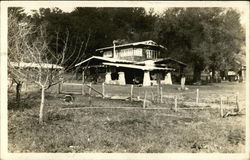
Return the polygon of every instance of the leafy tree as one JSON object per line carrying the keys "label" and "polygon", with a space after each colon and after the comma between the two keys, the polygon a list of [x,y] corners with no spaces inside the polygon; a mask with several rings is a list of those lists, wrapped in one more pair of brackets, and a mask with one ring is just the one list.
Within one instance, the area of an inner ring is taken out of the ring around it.
{"label": "leafy tree", "polygon": [[[31,19],[38,25],[46,23],[47,37],[50,49],[57,53],[63,50],[67,33],[70,33],[68,39],[68,48],[65,56],[70,59],[64,66],[73,65],[84,59],[94,55],[97,48],[108,46],[112,44],[113,40],[120,40],[120,42],[130,42],[141,41],[151,39],[167,47],[168,51],[163,53],[165,57],[172,56],[177,59],[187,63],[193,68],[193,81],[199,81],[201,72],[205,67],[209,67],[213,74],[217,71],[235,67],[234,60],[235,55],[239,53],[244,37],[243,30],[239,22],[240,15],[234,10],[230,8],[171,8],[166,10],[163,16],[156,15],[152,9],[147,13],[144,8],[89,8],[77,7],[70,13],[65,13],[57,8],[52,9],[46,8],[42,8],[35,12]],[[79,61],[75,61],[74,57],[79,53],[81,54]],[[82,41],[86,44],[85,50],[81,49]]]}
{"label": "leafy tree", "polygon": [[244,35],[242,31],[243,31],[239,21],[239,13],[232,9],[218,8],[173,8],[165,11],[165,13],[160,24],[159,41],[163,43],[168,49],[170,56],[174,56],[183,61],[193,66],[193,79],[195,82],[200,80],[201,71],[206,67],[209,66],[213,73],[213,76],[216,70],[219,71],[225,68],[225,66],[233,63],[232,57],[239,52],[242,44]]}
{"label": "leafy tree", "polygon": [[[154,21],[156,20],[156,16],[152,10],[150,14],[146,14],[145,8],[89,8],[77,7],[70,13],[64,13],[58,9],[42,8],[34,12],[33,19],[38,25],[45,22],[48,26],[47,28],[48,38],[50,42],[50,46],[52,50],[58,49],[58,50],[62,49],[64,44],[60,42],[60,39],[65,39],[64,33],[68,32],[70,33],[69,42],[69,48],[66,54],[69,58],[72,54],[71,50],[72,52],[74,46],[78,46],[77,49],[80,49],[81,41],[88,42],[88,46],[85,51],[81,50],[82,59],[92,56],[97,48],[103,47],[107,46],[112,45],[113,40],[122,40],[126,42],[131,42],[143,40],[147,39],[151,39],[151,31],[154,27]],[[71,64],[79,63],[74,61],[74,57],[73,55],[70,62],[64,66]],[[55,44],[59,44],[58,48]],[[79,53],[79,50],[75,51]]]}

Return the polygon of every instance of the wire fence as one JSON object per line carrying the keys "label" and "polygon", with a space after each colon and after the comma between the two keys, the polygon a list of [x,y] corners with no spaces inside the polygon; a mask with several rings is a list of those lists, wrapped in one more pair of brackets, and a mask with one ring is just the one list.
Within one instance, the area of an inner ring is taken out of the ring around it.
{"label": "wire fence", "polygon": [[167,104],[164,106],[171,106],[171,108],[176,107],[180,109],[191,108],[193,107],[203,109],[207,107],[214,108],[219,108],[223,107],[225,109],[239,109],[239,103],[244,104],[244,98],[240,98],[238,92],[209,92],[205,90],[201,90],[197,88],[196,90],[179,90],[167,87],[162,86],[162,87],[157,86],[143,87],[135,85],[123,85],[125,86],[117,85],[108,85],[104,83],[102,85],[98,85],[89,83],[90,84],[68,83],[64,83],[58,87],[61,93],[72,93],[93,96],[101,97],[105,98],[127,100],[135,101],[139,101],[143,102],[143,108],[150,108],[148,104]]}
{"label": "wire fence", "polygon": [[[86,84],[76,83],[65,83],[60,83],[52,87],[47,91],[51,92],[65,94],[74,94],[83,95],[91,97],[101,97],[107,99],[113,99],[124,100],[133,102],[137,101],[139,105],[134,106],[138,108],[149,109],[172,109],[176,111],[182,110],[203,109],[209,109],[214,108],[218,110],[223,117],[226,111],[237,111],[244,110],[246,106],[245,103],[245,97],[239,94],[239,92],[232,90],[232,91],[220,89],[216,90],[207,90],[202,87],[192,88],[188,90],[182,90],[175,85],[171,85],[155,86],[144,87],[137,85],[111,85],[103,83],[104,84],[94,84],[90,83]],[[23,89],[25,91],[34,90],[35,86],[31,85],[25,85]],[[115,108],[115,106],[112,106],[108,108]],[[14,85],[10,88],[14,88]]]}

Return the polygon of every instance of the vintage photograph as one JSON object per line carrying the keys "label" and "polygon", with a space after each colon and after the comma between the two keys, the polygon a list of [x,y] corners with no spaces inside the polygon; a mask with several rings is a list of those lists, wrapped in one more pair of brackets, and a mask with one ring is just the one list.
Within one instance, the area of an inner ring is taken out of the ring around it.
{"label": "vintage photograph", "polygon": [[246,153],[246,125],[247,107],[246,98],[247,68],[246,31],[248,22],[246,18],[247,11],[239,7],[157,7],[151,6],[143,7],[87,7],[83,6],[71,7],[7,7],[8,35],[8,67],[8,104],[7,108],[8,114],[8,153],[15,153]]}

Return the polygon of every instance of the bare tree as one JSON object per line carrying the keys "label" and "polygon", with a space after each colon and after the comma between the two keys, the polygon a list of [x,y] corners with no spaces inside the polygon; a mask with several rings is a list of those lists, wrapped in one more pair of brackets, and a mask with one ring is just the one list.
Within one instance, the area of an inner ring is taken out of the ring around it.
{"label": "bare tree", "polygon": [[[68,50],[69,32],[66,33],[66,37],[63,41],[63,48],[60,53],[54,52],[49,48],[49,44],[47,40],[46,30],[45,26],[42,25],[38,27],[34,26],[30,22],[26,20],[21,22],[17,21],[15,15],[9,14],[9,52],[8,50],[9,61],[8,66],[9,70],[9,74],[14,81],[17,85],[16,92],[19,103],[20,105],[20,95],[22,84],[25,81],[31,82],[35,84],[40,87],[41,93],[41,99],[39,117],[39,123],[43,123],[43,116],[45,97],[45,90],[61,82],[62,73],[64,64],[67,64],[71,57],[66,54]],[[85,43],[85,51],[88,45],[89,38],[87,41],[81,43],[81,46],[75,58],[77,62],[82,56],[82,47]],[[72,64],[65,67],[67,70],[71,70],[74,65]],[[75,51],[74,49],[70,55],[75,55]]]}
{"label": "bare tree", "polygon": [[[15,12],[15,10],[12,10],[8,18],[8,62],[15,62],[18,66],[25,58],[25,48],[22,42],[27,41],[28,34],[32,34],[32,27],[27,25],[26,25],[24,21],[19,22],[17,16]],[[26,79],[23,73],[22,68],[18,67],[13,67],[8,63],[9,78],[11,78],[11,87],[13,83],[16,83],[16,100],[18,104],[18,108],[20,106],[21,90],[23,82],[27,80]]]}

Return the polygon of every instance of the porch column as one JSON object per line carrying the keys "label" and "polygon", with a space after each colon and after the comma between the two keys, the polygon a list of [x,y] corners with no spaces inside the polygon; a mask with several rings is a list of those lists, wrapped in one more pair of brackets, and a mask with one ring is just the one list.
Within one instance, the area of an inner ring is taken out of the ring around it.
{"label": "porch column", "polygon": [[168,84],[172,85],[171,73],[169,72],[165,75],[164,84]]}
{"label": "porch column", "polygon": [[184,75],[181,77],[181,90],[185,90],[185,81],[186,79]]}
{"label": "porch column", "polygon": [[119,75],[118,80],[119,85],[126,85],[125,76],[124,72],[118,72]]}
{"label": "porch column", "polygon": [[105,76],[105,82],[106,84],[110,84],[112,80],[111,77],[111,72],[107,72]]}
{"label": "porch column", "polygon": [[150,76],[150,72],[145,70],[144,73],[143,82],[143,86],[150,86],[151,84]]}
{"label": "porch column", "polygon": [[242,80],[245,81],[246,77],[246,70],[242,69]]}

